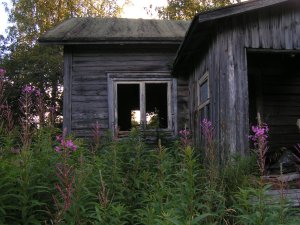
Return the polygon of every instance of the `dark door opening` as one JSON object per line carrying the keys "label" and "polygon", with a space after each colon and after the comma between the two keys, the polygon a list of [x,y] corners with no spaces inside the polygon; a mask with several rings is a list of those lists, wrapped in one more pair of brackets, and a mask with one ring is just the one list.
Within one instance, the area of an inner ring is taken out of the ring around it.
{"label": "dark door opening", "polygon": [[140,112],[140,85],[138,84],[117,84],[117,94],[118,116],[118,122],[119,130],[122,131],[128,131],[135,125],[139,125],[139,119],[137,114]]}
{"label": "dark door opening", "polygon": [[299,127],[296,125],[300,118],[300,53],[276,53],[248,52],[247,56],[248,60],[248,72],[249,94],[249,106],[250,126],[258,123],[256,122],[259,114],[261,118],[261,121],[268,124],[269,128],[269,153],[268,155],[269,163],[272,163],[272,160],[277,160],[282,153],[288,149],[293,151],[295,144],[300,142],[300,138]]}

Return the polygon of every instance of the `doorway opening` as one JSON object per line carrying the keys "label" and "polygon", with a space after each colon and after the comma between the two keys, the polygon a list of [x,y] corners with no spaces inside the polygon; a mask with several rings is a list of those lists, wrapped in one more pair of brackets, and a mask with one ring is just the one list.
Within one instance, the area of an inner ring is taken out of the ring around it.
{"label": "doorway opening", "polygon": [[249,116],[250,126],[258,124],[259,120],[269,126],[269,140],[268,144],[269,148],[267,158],[267,163],[272,164],[282,156],[287,151],[295,152],[295,145],[300,142],[300,134],[299,130],[300,124],[300,54],[292,52],[253,52],[249,51],[247,54],[248,65],[249,103]]}

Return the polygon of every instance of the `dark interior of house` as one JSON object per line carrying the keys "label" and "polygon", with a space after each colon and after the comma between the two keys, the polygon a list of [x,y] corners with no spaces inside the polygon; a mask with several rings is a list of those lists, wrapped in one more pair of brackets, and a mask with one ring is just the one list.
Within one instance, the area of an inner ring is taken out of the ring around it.
{"label": "dark interior of house", "polygon": [[117,100],[118,108],[118,124],[120,131],[129,131],[132,127],[131,120],[132,116],[132,112],[135,110],[140,110],[140,89],[139,84],[118,84],[117,87],[117,92],[118,102]]}
{"label": "dark interior of house", "polygon": [[146,119],[145,123],[147,128],[151,129],[158,128],[168,128],[168,83],[145,83],[145,104],[142,106],[140,106],[140,86],[139,82],[134,84],[117,84],[117,93],[118,101],[117,99],[118,109],[118,125],[120,131],[128,131],[134,126],[139,126],[142,122],[141,107],[144,107],[145,115]]}
{"label": "dark interior of house", "polygon": [[146,83],[145,87],[146,89],[146,117],[148,114],[147,125],[150,128],[157,128],[155,127],[163,128],[167,128],[168,126],[168,118],[167,91],[167,83]]}
{"label": "dark interior of house", "polygon": [[287,154],[293,155],[298,152],[295,148],[296,144],[300,142],[300,58],[300,54],[295,52],[283,52],[285,53],[271,52],[267,53],[263,52],[248,52],[247,56],[248,62],[248,74],[249,96],[249,106],[250,126],[258,124],[259,117],[262,123],[266,123],[269,127],[269,136],[267,162],[271,164],[279,160],[282,155]]}

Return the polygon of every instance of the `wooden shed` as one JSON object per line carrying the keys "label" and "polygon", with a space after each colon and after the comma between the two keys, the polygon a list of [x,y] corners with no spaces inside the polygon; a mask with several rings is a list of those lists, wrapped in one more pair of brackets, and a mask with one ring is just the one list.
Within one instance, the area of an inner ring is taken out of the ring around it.
{"label": "wooden shed", "polygon": [[196,15],[178,52],[174,65],[173,74],[179,77],[189,77],[189,114],[191,128],[194,132],[194,140],[199,144],[202,140],[200,121],[204,118],[210,118],[215,128],[215,134],[220,147],[221,156],[226,156],[228,152],[233,153],[247,154],[249,147],[249,136],[250,126],[257,123],[258,118],[270,126],[270,149],[275,153],[287,148],[291,148],[300,141],[299,129],[300,107],[300,0],[254,0],[210,11]]}
{"label": "wooden shed", "polygon": [[187,82],[185,78],[174,79],[171,75],[171,67],[178,48],[181,43],[190,22],[178,21],[111,18],[72,18],[59,25],[42,36],[38,41],[43,44],[58,44],[64,46],[64,101],[63,114],[64,128],[78,136],[83,137],[90,136],[93,126],[96,122],[100,123],[102,133],[109,129],[113,131],[116,136],[126,135],[132,127],[138,126],[147,131],[161,131],[172,137],[177,131],[177,126],[182,127],[187,120]]}

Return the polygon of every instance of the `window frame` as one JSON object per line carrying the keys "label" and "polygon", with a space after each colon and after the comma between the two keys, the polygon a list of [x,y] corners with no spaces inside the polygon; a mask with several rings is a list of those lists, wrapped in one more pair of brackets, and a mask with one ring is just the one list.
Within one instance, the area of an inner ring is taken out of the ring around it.
{"label": "window frame", "polygon": [[[202,127],[199,125],[201,124],[203,119],[206,118],[206,119],[210,120],[210,90],[209,73],[207,70],[203,75],[197,82],[197,89],[196,87],[197,93],[197,105],[195,111],[196,121],[195,119],[196,124],[194,124],[198,129],[200,135],[196,137],[195,137],[198,143],[198,141],[203,144],[205,140],[204,135],[203,137]],[[201,87],[206,81],[207,83],[207,98],[205,101],[201,102],[201,98],[200,94],[201,92]],[[202,119],[202,113],[205,114],[207,114]]]}
{"label": "window frame", "polygon": [[[198,102],[197,107],[197,111],[199,111],[209,104],[210,102],[210,90],[209,75],[208,71],[206,72],[205,72],[203,76],[198,80],[197,89],[197,98]],[[201,97],[200,95],[201,91],[201,87],[206,81],[207,83],[207,99],[205,101],[201,102]]]}
{"label": "window frame", "polygon": [[117,136],[118,124],[118,113],[117,84],[139,84],[140,90],[140,100],[141,122],[141,128],[149,131],[153,131],[154,129],[144,127],[146,120],[146,93],[145,95],[146,87],[146,83],[167,83],[167,106],[168,124],[168,128],[160,128],[160,130],[164,131],[169,131],[174,130],[176,133],[176,127],[174,122],[177,117],[176,112],[177,92],[176,93],[177,87],[176,79],[172,78],[168,72],[111,72],[107,73],[108,81],[108,96],[109,118],[109,128],[113,130],[114,135]]}

